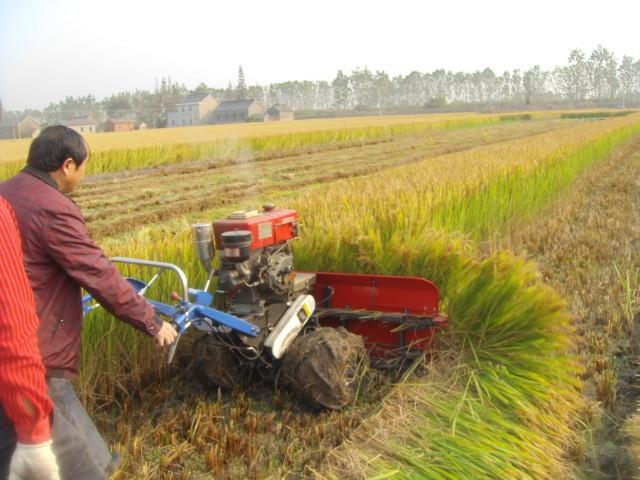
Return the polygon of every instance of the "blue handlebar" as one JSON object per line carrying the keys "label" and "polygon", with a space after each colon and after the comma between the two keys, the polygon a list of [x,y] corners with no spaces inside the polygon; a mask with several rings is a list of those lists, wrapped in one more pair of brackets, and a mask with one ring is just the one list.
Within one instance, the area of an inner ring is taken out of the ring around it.
{"label": "blue handlebar", "polygon": [[[257,325],[225,312],[210,307],[214,297],[209,293],[199,290],[190,289],[189,293],[195,298],[196,302],[188,302],[182,301],[177,307],[154,300],[147,299],[157,313],[170,318],[178,327],[181,334],[195,321],[206,318],[248,336],[255,337],[260,333],[260,329]],[[98,306],[98,303],[90,304],[93,298],[89,293],[82,297],[83,311],[85,316]],[[147,287],[146,283],[134,278],[126,278],[137,293]]]}

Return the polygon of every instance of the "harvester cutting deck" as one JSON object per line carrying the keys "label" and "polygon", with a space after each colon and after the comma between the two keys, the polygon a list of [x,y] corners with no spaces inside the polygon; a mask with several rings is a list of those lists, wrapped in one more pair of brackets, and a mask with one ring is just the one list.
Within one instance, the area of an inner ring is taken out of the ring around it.
{"label": "harvester cutting deck", "polygon": [[[391,362],[419,356],[430,346],[435,330],[446,325],[448,320],[439,314],[439,291],[434,284],[422,278],[362,274],[295,272],[290,242],[299,237],[300,229],[297,211],[265,205],[261,213],[255,210],[232,213],[228,218],[211,223],[194,225],[196,250],[208,273],[207,282],[201,290],[189,288],[186,275],[178,266],[167,263],[116,256],[112,261],[149,267],[158,270],[148,283],[134,278],[127,279],[143,296],[164,271],[173,271],[180,280],[182,292],[173,294],[176,305],[149,300],[159,314],[169,317],[181,335],[192,326],[206,333],[193,345],[197,368],[205,379],[223,388],[232,388],[247,377],[247,368],[269,376],[278,374],[305,401],[316,407],[340,409],[354,398],[357,374],[372,358],[375,362]],[[221,252],[220,269],[215,269],[213,263],[215,247]],[[216,295],[208,292],[213,276],[218,276]],[[85,300],[86,313],[94,307],[88,295]],[[170,363],[178,344],[176,340],[169,354]]]}

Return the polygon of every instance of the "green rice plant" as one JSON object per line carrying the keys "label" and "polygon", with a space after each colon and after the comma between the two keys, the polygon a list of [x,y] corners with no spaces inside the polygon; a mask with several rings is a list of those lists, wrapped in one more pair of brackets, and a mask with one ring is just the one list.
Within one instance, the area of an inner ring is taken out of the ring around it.
{"label": "green rice plant", "polygon": [[563,113],[561,114],[561,118],[568,119],[578,119],[582,118],[591,119],[597,119],[615,117],[620,117],[632,114],[638,112],[635,110],[621,110],[619,111],[595,111],[579,112],[579,111]]}
{"label": "green rice plant", "polygon": [[[299,266],[321,270],[345,269],[355,260],[352,271],[382,271],[398,274],[407,274],[406,262],[379,254],[388,250],[391,243],[398,252],[404,252],[412,239],[431,238],[434,230],[462,232],[478,240],[484,240],[538,211],[558,196],[584,168],[606,155],[615,146],[637,132],[638,126],[626,126],[576,147],[543,153],[540,160],[523,162],[521,167],[503,171],[501,165],[490,167],[497,147],[485,148],[488,163],[479,164],[478,177],[475,181],[470,169],[463,173],[468,178],[461,183],[453,175],[454,183],[447,183],[446,177],[433,186],[433,172],[420,166],[398,169],[390,175],[389,170],[366,179],[338,183],[335,188],[323,188],[322,197],[313,188],[287,200],[299,210],[306,228],[303,240],[296,248],[296,259]],[[180,222],[176,231],[161,226],[141,229],[135,236],[107,242],[108,250],[117,255],[159,259],[185,266],[192,265],[188,271],[203,275],[193,257],[187,222]],[[430,277],[441,286],[453,266],[452,257],[447,255],[448,245],[435,242],[442,251],[431,263]],[[107,316],[104,320],[90,320],[97,328],[96,334],[88,327],[87,337],[101,338],[113,329]],[[463,165],[469,165],[467,157],[481,154],[479,149],[468,155],[443,156],[443,169],[453,167],[453,158],[460,158]],[[506,144],[504,151],[519,155],[516,145],[524,145],[527,152],[529,139]],[[121,371],[145,370],[140,368],[114,362],[112,367]],[[87,378],[92,378],[105,368],[84,368]],[[353,250],[354,242],[366,237],[369,242]],[[130,365],[143,362],[147,352],[143,351]],[[138,335],[131,348],[124,347],[129,352],[137,352]],[[515,162],[506,156],[506,166]],[[199,218],[210,218],[205,211]],[[326,225],[335,225],[340,228],[328,229]]]}
{"label": "green rice plant", "polygon": [[523,166],[490,178],[484,182],[461,191],[454,191],[442,200],[436,201],[431,210],[430,225],[435,228],[464,232],[477,240],[484,240],[494,233],[502,233],[508,228],[516,228],[520,224],[535,215],[543,207],[561,196],[577,177],[588,168],[608,155],[618,146],[640,132],[640,124],[625,127],[573,149],[556,152],[545,159],[534,170]]}
{"label": "green rice plant", "polygon": [[21,169],[25,167],[25,161],[15,161],[11,162],[0,162],[0,182],[10,178],[19,173]]}
{"label": "green rice plant", "polygon": [[[119,397],[126,396],[135,391],[139,391],[149,382],[164,378],[167,373],[165,358],[152,339],[116,319],[102,308],[98,308],[86,317],[83,332],[82,374],[79,380],[79,391],[86,404],[93,406],[110,403]],[[191,242],[190,231],[186,230],[179,233],[163,230],[151,231],[144,229],[128,240],[126,249],[119,246],[118,255],[164,261],[169,260],[181,266],[194,286],[203,286],[207,276],[199,263]],[[155,298],[171,303],[170,292],[181,292],[179,283],[175,277],[166,271],[147,292]],[[156,271],[134,266],[118,265],[124,275],[149,280]],[[149,244],[156,245],[156,252],[149,249]]]}
{"label": "green rice plant", "polygon": [[533,117],[533,115],[529,113],[524,113],[522,114],[516,114],[500,115],[499,118],[501,122],[510,121],[514,121],[531,120]]}

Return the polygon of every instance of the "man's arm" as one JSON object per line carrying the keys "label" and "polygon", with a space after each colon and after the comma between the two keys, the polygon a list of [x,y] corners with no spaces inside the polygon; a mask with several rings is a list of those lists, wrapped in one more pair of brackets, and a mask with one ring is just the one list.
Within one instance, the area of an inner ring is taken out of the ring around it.
{"label": "man's arm", "polygon": [[109,311],[121,320],[152,336],[157,336],[164,323],[157,317],[153,308],[145,299],[137,295],[134,289],[122,276],[117,269],[108,259],[101,248],[91,238],[79,210],[74,208],[58,215],[47,227],[45,233],[46,247],[51,258],[71,277]]}

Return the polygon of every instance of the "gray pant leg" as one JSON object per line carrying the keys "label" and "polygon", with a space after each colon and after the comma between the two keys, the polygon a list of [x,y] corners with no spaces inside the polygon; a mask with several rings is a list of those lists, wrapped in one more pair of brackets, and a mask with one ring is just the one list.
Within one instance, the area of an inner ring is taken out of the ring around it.
{"label": "gray pant leg", "polygon": [[53,450],[57,457],[62,480],[100,480],[108,478],[106,471],[112,457],[106,444],[80,402],[70,382],[62,378],[52,378],[48,380],[49,393],[54,403],[53,440]]}
{"label": "gray pant leg", "polygon": [[13,425],[9,418],[7,417],[1,404],[0,405],[0,480],[5,480],[8,478],[11,459],[16,446],[17,439]]}

